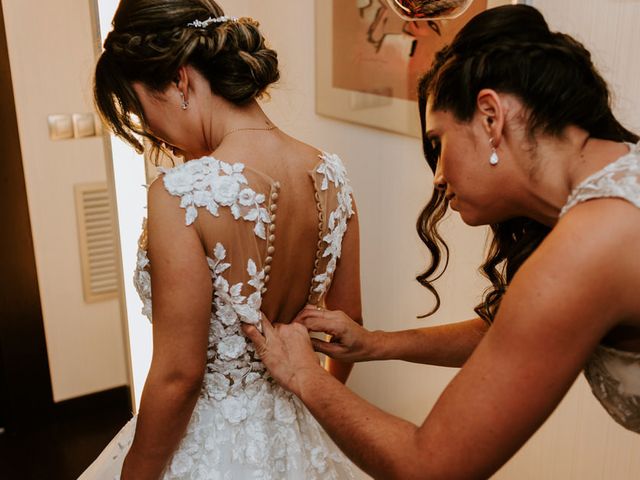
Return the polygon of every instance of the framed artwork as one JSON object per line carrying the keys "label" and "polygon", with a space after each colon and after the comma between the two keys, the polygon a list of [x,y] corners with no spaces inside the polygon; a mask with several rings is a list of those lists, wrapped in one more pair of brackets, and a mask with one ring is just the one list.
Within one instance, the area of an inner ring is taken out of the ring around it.
{"label": "framed artwork", "polygon": [[420,130],[417,103],[417,87],[420,76],[428,70],[436,52],[449,43],[468,20],[485,9],[518,2],[510,0],[475,0],[463,14],[455,19],[413,22],[404,20],[393,12],[386,0],[316,0],[316,112],[321,115],[420,138]]}

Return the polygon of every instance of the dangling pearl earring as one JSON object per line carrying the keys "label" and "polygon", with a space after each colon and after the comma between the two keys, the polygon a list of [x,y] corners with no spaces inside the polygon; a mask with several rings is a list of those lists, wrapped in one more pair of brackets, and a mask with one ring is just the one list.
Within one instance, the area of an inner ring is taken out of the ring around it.
{"label": "dangling pearl earring", "polygon": [[181,106],[182,110],[186,110],[188,108],[189,104],[187,100],[186,100],[183,92],[180,92],[180,97],[181,95],[182,101]]}
{"label": "dangling pearl earring", "polygon": [[489,162],[492,166],[496,166],[499,162],[499,158],[495,146],[494,148],[493,139],[491,137],[489,142],[491,146],[492,152],[490,157]]}

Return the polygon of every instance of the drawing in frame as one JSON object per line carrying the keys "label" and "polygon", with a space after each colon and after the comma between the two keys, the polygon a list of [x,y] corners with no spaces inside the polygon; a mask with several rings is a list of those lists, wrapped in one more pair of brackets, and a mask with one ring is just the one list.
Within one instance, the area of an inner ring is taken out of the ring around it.
{"label": "drawing in frame", "polygon": [[529,1],[497,0],[474,0],[466,11],[458,18],[447,20],[408,22],[393,13],[386,0],[316,0],[316,112],[321,115],[415,137],[421,137],[417,109],[417,86],[420,75],[427,71],[437,51],[452,40],[455,35],[470,18],[485,9],[512,3],[533,3]]}

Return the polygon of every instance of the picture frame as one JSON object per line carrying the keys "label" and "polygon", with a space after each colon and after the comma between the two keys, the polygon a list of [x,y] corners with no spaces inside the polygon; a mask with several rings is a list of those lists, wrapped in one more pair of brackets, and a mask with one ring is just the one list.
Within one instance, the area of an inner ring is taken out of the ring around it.
{"label": "picture frame", "polygon": [[427,71],[436,51],[446,45],[466,22],[480,11],[502,5],[527,2],[508,0],[475,0],[464,14],[453,20],[408,22],[395,15],[389,8],[385,0],[316,0],[316,114],[328,117],[414,137],[421,137],[417,103],[417,85],[420,76]]}

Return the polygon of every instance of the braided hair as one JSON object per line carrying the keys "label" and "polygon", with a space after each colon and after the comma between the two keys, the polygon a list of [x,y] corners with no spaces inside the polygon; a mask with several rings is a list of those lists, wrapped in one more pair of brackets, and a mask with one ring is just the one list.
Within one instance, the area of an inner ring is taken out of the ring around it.
{"label": "braided hair", "polygon": [[[558,136],[569,126],[578,126],[592,137],[614,141],[638,142],[638,136],[624,128],[612,114],[608,85],[595,68],[590,54],[583,45],[568,35],[551,31],[543,17],[535,8],[524,5],[509,5],[485,11],[476,16],[459,32],[450,45],[438,52],[430,69],[420,81],[418,94],[423,136],[423,152],[430,167],[435,173],[439,152],[426,137],[426,104],[429,99],[434,111],[450,111],[459,122],[470,122],[476,111],[477,94],[485,88],[516,96],[525,106],[527,136],[534,146],[537,133]],[[479,270],[492,283],[475,312],[489,324],[493,321],[507,287],[520,267],[550,232],[550,227],[528,218],[520,217],[491,225],[492,237],[485,261]],[[441,301],[432,283],[446,270],[449,252],[446,244],[438,232],[438,225],[449,207],[442,191],[435,190],[431,199],[421,213],[417,222],[418,234],[432,255],[431,262],[417,280],[436,296],[436,306],[428,315],[438,310]]]}
{"label": "braided hair", "polygon": [[94,97],[99,112],[112,131],[140,152],[144,149],[137,136],[147,137],[156,147],[162,147],[158,140],[147,133],[147,124],[142,107],[132,87],[133,82],[140,82],[153,91],[160,92],[176,79],[179,68],[184,65],[192,65],[207,79],[212,92],[237,105],[242,105],[262,95],[270,85],[279,79],[277,52],[267,47],[256,21],[248,18],[219,22],[200,27],[194,26],[193,21],[222,17],[224,11],[212,0],[121,0],[113,20],[113,29],[104,41],[104,50],[95,68]]}

